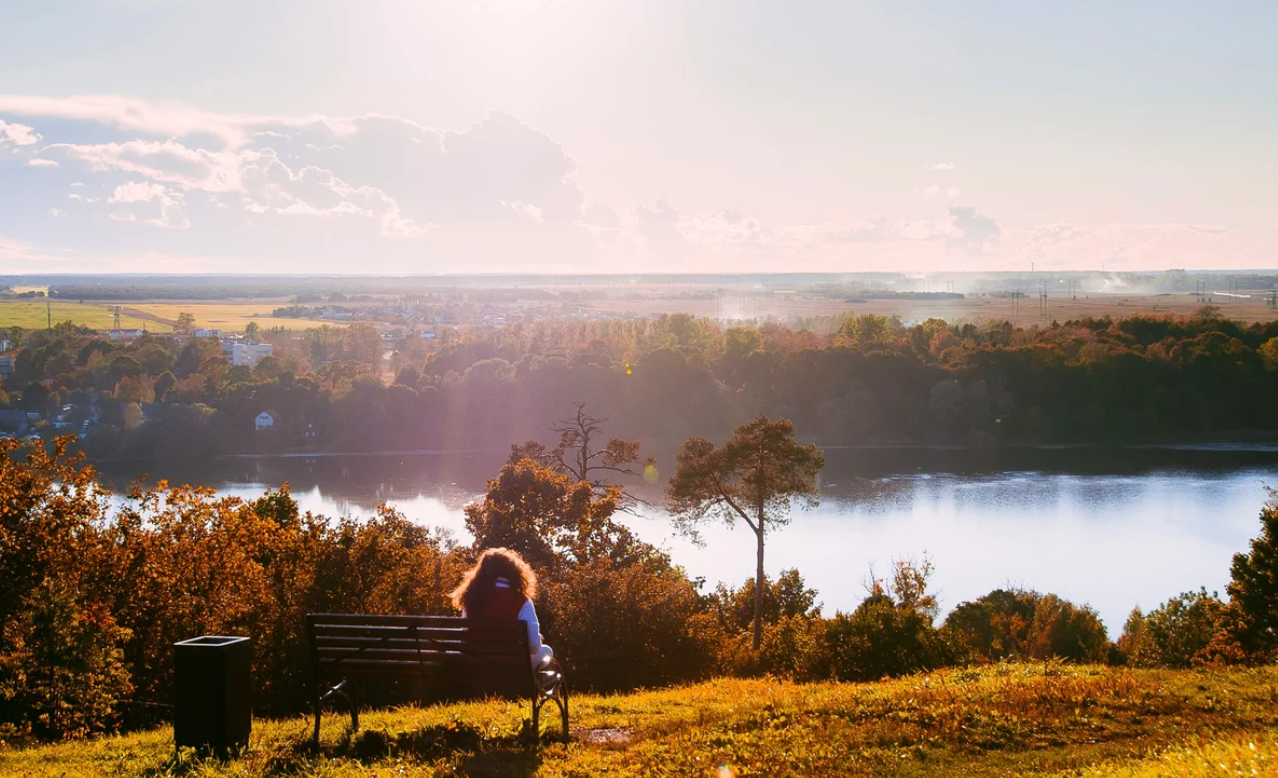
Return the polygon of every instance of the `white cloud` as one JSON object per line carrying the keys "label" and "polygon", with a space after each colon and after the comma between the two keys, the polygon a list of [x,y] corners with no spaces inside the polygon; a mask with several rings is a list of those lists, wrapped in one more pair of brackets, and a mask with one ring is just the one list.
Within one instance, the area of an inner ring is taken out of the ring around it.
{"label": "white cloud", "polygon": [[57,217],[64,216],[68,213],[66,210],[58,208],[51,208],[49,212],[51,216]]}
{"label": "white cloud", "polygon": [[35,131],[33,127],[15,123],[7,123],[0,119],[0,145],[7,141],[17,146],[23,146],[36,144],[42,139],[41,135]]}
{"label": "white cloud", "polygon": [[190,221],[183,207],[183,195],[156,183],[132,181],[117,186],[107,202],[113,204],[135,206],[145,204],[152,207],[138,208],[129,208],[113,211],[109,218],[118,221],[139,222],[162,227],[184,229],[190,227]]}
{"label": "white cloud", "polygon": [[53,160],[37,158],[32,158],[28,160],[28,165],[34,167],[58,167],[59,163]]}
{"label": "white cloud", "polygon": [[163,196],[166,190],[162,185],[151,183],[134,181],[123,184],[116,187],[113,193],[108,199],[108,203],[127,203],[148,202]]}
{"label": "white cloud", "polygon": [[78,182],[73,182],[69,185],[72,187],[83,187],[86,185],[82,182],[76,181]]}
{"label": "white cloud", "polygon": [[954,187],[943,188],[936,185],[921,188],[917,187],[913,189],[913,194],[917,197],[924,199],[943,197],[947,199],[955,199],[961,195],[961,190]]}
{"label": "white cloud", "polygon": [[955,165],[951,162],[942,162],[940,163],[936,163],[925,165],[926,169],[936,171],[946,171],[955,169]]}
{"label": "white cloud", "polygon": [[74,192],[68,194],[68,198],[74,201],[85,203],[93,203],[98,202],[98,198],[89,198]]}

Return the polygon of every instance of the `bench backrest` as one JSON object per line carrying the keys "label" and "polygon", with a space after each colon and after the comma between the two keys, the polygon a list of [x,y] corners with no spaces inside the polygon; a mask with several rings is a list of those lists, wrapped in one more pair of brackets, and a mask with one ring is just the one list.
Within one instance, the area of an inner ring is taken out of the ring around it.
{"label": "bench backrest", "polygon": [[520,621],[497,621],[451,617],[345,614],[308,614],[307,622],[312,661],[316,674],[330,680],[375,676],[393,679],[439,676],[455,679],[462,676],[488,682],[489,690],[525,693],[533,685],[526,624]]}

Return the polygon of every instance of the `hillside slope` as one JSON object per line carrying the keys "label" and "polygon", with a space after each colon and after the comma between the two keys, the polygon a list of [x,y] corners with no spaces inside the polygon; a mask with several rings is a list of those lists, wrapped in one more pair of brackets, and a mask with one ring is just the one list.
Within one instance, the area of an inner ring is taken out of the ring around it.
{"label": "hillside slope", "polygon": [[574,735],[571,744],[549,743],[539,750],[525,748],[519,734],[526,708],[500,701],[367,712],[361,732],[351,739],[342,716],[327,716],[319,752],[307,746],[308,723],[303,719],[256,722],[249,754],[230,762],[200,761],[187,754],[174,759],[170,729],[0,752],[0,775],[382,776],[527,775],[570,777],[604,775],[685,776],[1082,776],[1097,778],[1169,776],[1278,775],[1278,669],[1202,671],[1149,671],[1039,664],[953,670],[870,684],[795,684],[767,679],[721,679],[687,687],[615,696],[580,696],[572,700]]}

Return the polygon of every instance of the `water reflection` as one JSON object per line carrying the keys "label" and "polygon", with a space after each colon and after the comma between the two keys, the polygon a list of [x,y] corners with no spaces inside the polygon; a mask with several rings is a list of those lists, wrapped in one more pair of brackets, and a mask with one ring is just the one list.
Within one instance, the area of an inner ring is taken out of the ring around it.
{"label": "water reflection", "polygon": [[[771,574],[796,566],[819,592],[827,612],[852,609],[864,596],[864,583],[872,566],[883,573],[893,557],[928,554],[936,564],[935,582],[945,609],[1006,584],[1029,586],[1095,606],[1115,637],[1131,607],[1138,604],[1147,609],[1178,593],[1201,586],[1223,591],[1231,558],[1258,530],[1257,512],[1267,496],[1262,483],[1278,483],[1278,451],[1097,449],[982,453],[885,449],[874,451],[829,451],[822,479],[823,502],[814,512],[796,512],[793,524],[769,538],[767,567]],[[244,457],[155,474],[173,481],[211,484],[223,493],[251,498],[287,480],[303,509],[332,516],[369,516],[379,502],[387,502],[424,525],[448,528],[465,538],[461,507],[477,497],[504,461],[504,452],[444,456]],[[707,526],[703,548],[673,533],[661,509],[651,507],[625,519],[643,538],[664,547],[694,576],[739,583],[754,573],[754,540],[748,530]],[[104,476],[119,488],[139,476],[126,467],[104,468]],[[639,495],[659,506],[661,489],[639,485]]]}

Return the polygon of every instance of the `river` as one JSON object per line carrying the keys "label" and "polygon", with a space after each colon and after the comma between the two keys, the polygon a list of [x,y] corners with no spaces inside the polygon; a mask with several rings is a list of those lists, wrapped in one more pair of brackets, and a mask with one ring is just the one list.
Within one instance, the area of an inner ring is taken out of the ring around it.
{"label": "river", "polygon": [[[826,614],[853,609],[864,596],[871,568],[883,575],[894,557],[929,557],[936,567],[932,582],[944,611],[1001,586],[1023,586],[1094,606],[1116,639],[1133,605],[1149,610],[1178,593],[1203,586],[1223,593],[1232,554],[1244,550],[1259,530],[1258,512],[1267,498],[1265,484],[1278,486],[1278,448],[1260,447],[1023,449],[976,452],[958,450],[876,449],[828,451],[819,508],[794,511],[791,524],[768,537],[766,566],[769,576],[795,566],[818,593]],[[215,487],[222,494],[252,497],[287,480],[303,510],[330,515],[366,516],[383,501],[425,525],[448,528],[465,541],[462,506],[478,497],[502,462],[501,451],[487,454],[359,455],[230,458],[155,474]],[[674,533],[660,506],[659,488],[639,493],[654,503],[623,519],[645,540],[664,547],[693,576],[738,585],[754,572],[754,539],[748,529],[708,525],[701,547]],[[139,474],[127,466],[103,467],[104,476],[119,488]]]}

